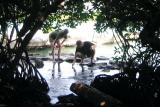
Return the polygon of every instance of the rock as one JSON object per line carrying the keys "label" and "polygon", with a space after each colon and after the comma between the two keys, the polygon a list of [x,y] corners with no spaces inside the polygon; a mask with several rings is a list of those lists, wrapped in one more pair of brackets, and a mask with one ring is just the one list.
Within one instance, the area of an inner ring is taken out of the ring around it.
{"label": "rock", "polygon": [[98,60],[108,60],[110,59],[104,56],[99,56],[95,59]]}
{"label": "rock", "polygon": [[43,61],[39,59],[35,59],[34,62],[35,62],[35,66],[38,68],[42,68],[44,65]]}
{"label": "rock", "polygon": [[[69,57],[65,59],[66,62],[71,63],[74,61],[74,57]],[[80,63],[82,61],[80,60],[82,59],[78,58],[77,57],[76,62]]]}
{"label": "rock", "polygon": [[41,54],[35,53],[29,53],[29,56],[37,56],[38,55],[39,56]]}
{"label": "rock", "polygon": [[62,58],[56,58],[55,61],[61,63],[64,61]]}
{"label": "rock", "polygon": [[70,88],[70,90],[76,94],[80,97],[84,99],[87,103],[88,102],[96,107],[121,107],[121,103],[122,105],[121,101],[120,101],[117,99],[109,95],[104,93],[99,90],[84,83],[80,82],[75,82],[77,83],[73,83]]}
{"label": "rock", "polygon": [[41,57],[40,59],[43,61],[54,60],[52,58],[46,57]]}

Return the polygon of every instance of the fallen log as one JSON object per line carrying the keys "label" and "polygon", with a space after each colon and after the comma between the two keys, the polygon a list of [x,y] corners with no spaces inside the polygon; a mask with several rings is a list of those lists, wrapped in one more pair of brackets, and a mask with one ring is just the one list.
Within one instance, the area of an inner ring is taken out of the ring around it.
{"label": "fallen log", "polygon": [[122,105],[122,103],[118,100],[109,95],[107,95],[104,93],[103,93],[97,89],[95,88],[80,82],[75,82],[77,83],[73,83],[70,88],[70,90],[76,94],[80,97],[84,99],[86,101],[92,104],[96,107],[121,107]]}

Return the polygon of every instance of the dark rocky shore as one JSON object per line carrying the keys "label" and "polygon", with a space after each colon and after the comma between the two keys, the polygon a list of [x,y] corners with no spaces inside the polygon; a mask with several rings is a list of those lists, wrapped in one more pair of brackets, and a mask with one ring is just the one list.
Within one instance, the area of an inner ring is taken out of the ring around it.
{"label": "dark rocky shore", "polygon": [[[90,85],[87,85],[83,83],[73,83],[70,89],[75,94],[72,94],[64,96],[59,96],[58,99],[59,100],[55,105],[54,103],[54,107],[159,107],[160,103],[159,88],[160,90],[159,82],[155,79],[158,79],[160,75],[159,73],[151,73],[143,75],[143,77],[138,79],[134,79],[125,73],[120,73],[112,76],[106,75],[98,75]],[[153,84],[152,85],[152,86],[149,85]]]}

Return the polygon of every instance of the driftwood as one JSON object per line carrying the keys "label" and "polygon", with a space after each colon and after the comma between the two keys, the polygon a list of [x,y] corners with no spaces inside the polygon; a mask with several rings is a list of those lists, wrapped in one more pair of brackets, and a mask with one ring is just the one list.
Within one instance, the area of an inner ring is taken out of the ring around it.
{"label": "driftwood", "polygon": [[75,82],[77,83],[73,83],[70,88],[70,90],[76,94],[80,97],[81,97],[86,101],[93,104],[96,107],[121,107],[122,105],[120,101],[116,99],[109,95],[107,95],[104,93],[103,93],[97,89],[95,88],[80,82]]}

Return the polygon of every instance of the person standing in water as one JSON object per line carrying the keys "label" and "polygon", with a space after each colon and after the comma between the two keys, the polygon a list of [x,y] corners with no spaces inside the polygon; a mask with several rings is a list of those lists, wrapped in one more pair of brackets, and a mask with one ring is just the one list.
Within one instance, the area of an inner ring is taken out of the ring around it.
{"label": "person standing in water", "polygon": [[63,44],[67,38],[67,35],[69,31],[67,30],[69,29],[65,29],[63,30],[59,30],[61,31],[56,30],[56,31],[50,33],[49,36],[49,41],[52,49],[53,63],[55,60],[55,49],[58,49],[58,55],[57,53],[58,59],[59,60],[60,60],[61,50],[61,49],[63,45]]}
{"label": "person standing in water", "polygon": [[83,42],[80,40],[79,39],[76,43],[76,48],[74,60],[72,66],[75,64],[76,60],[77,57],[81,58],[81,65],[83,63],[83,59],[86,58],[91,58],[91,65],[93,65],[93,61],[95,54],[95,44],[89,41],[85,41]]}

